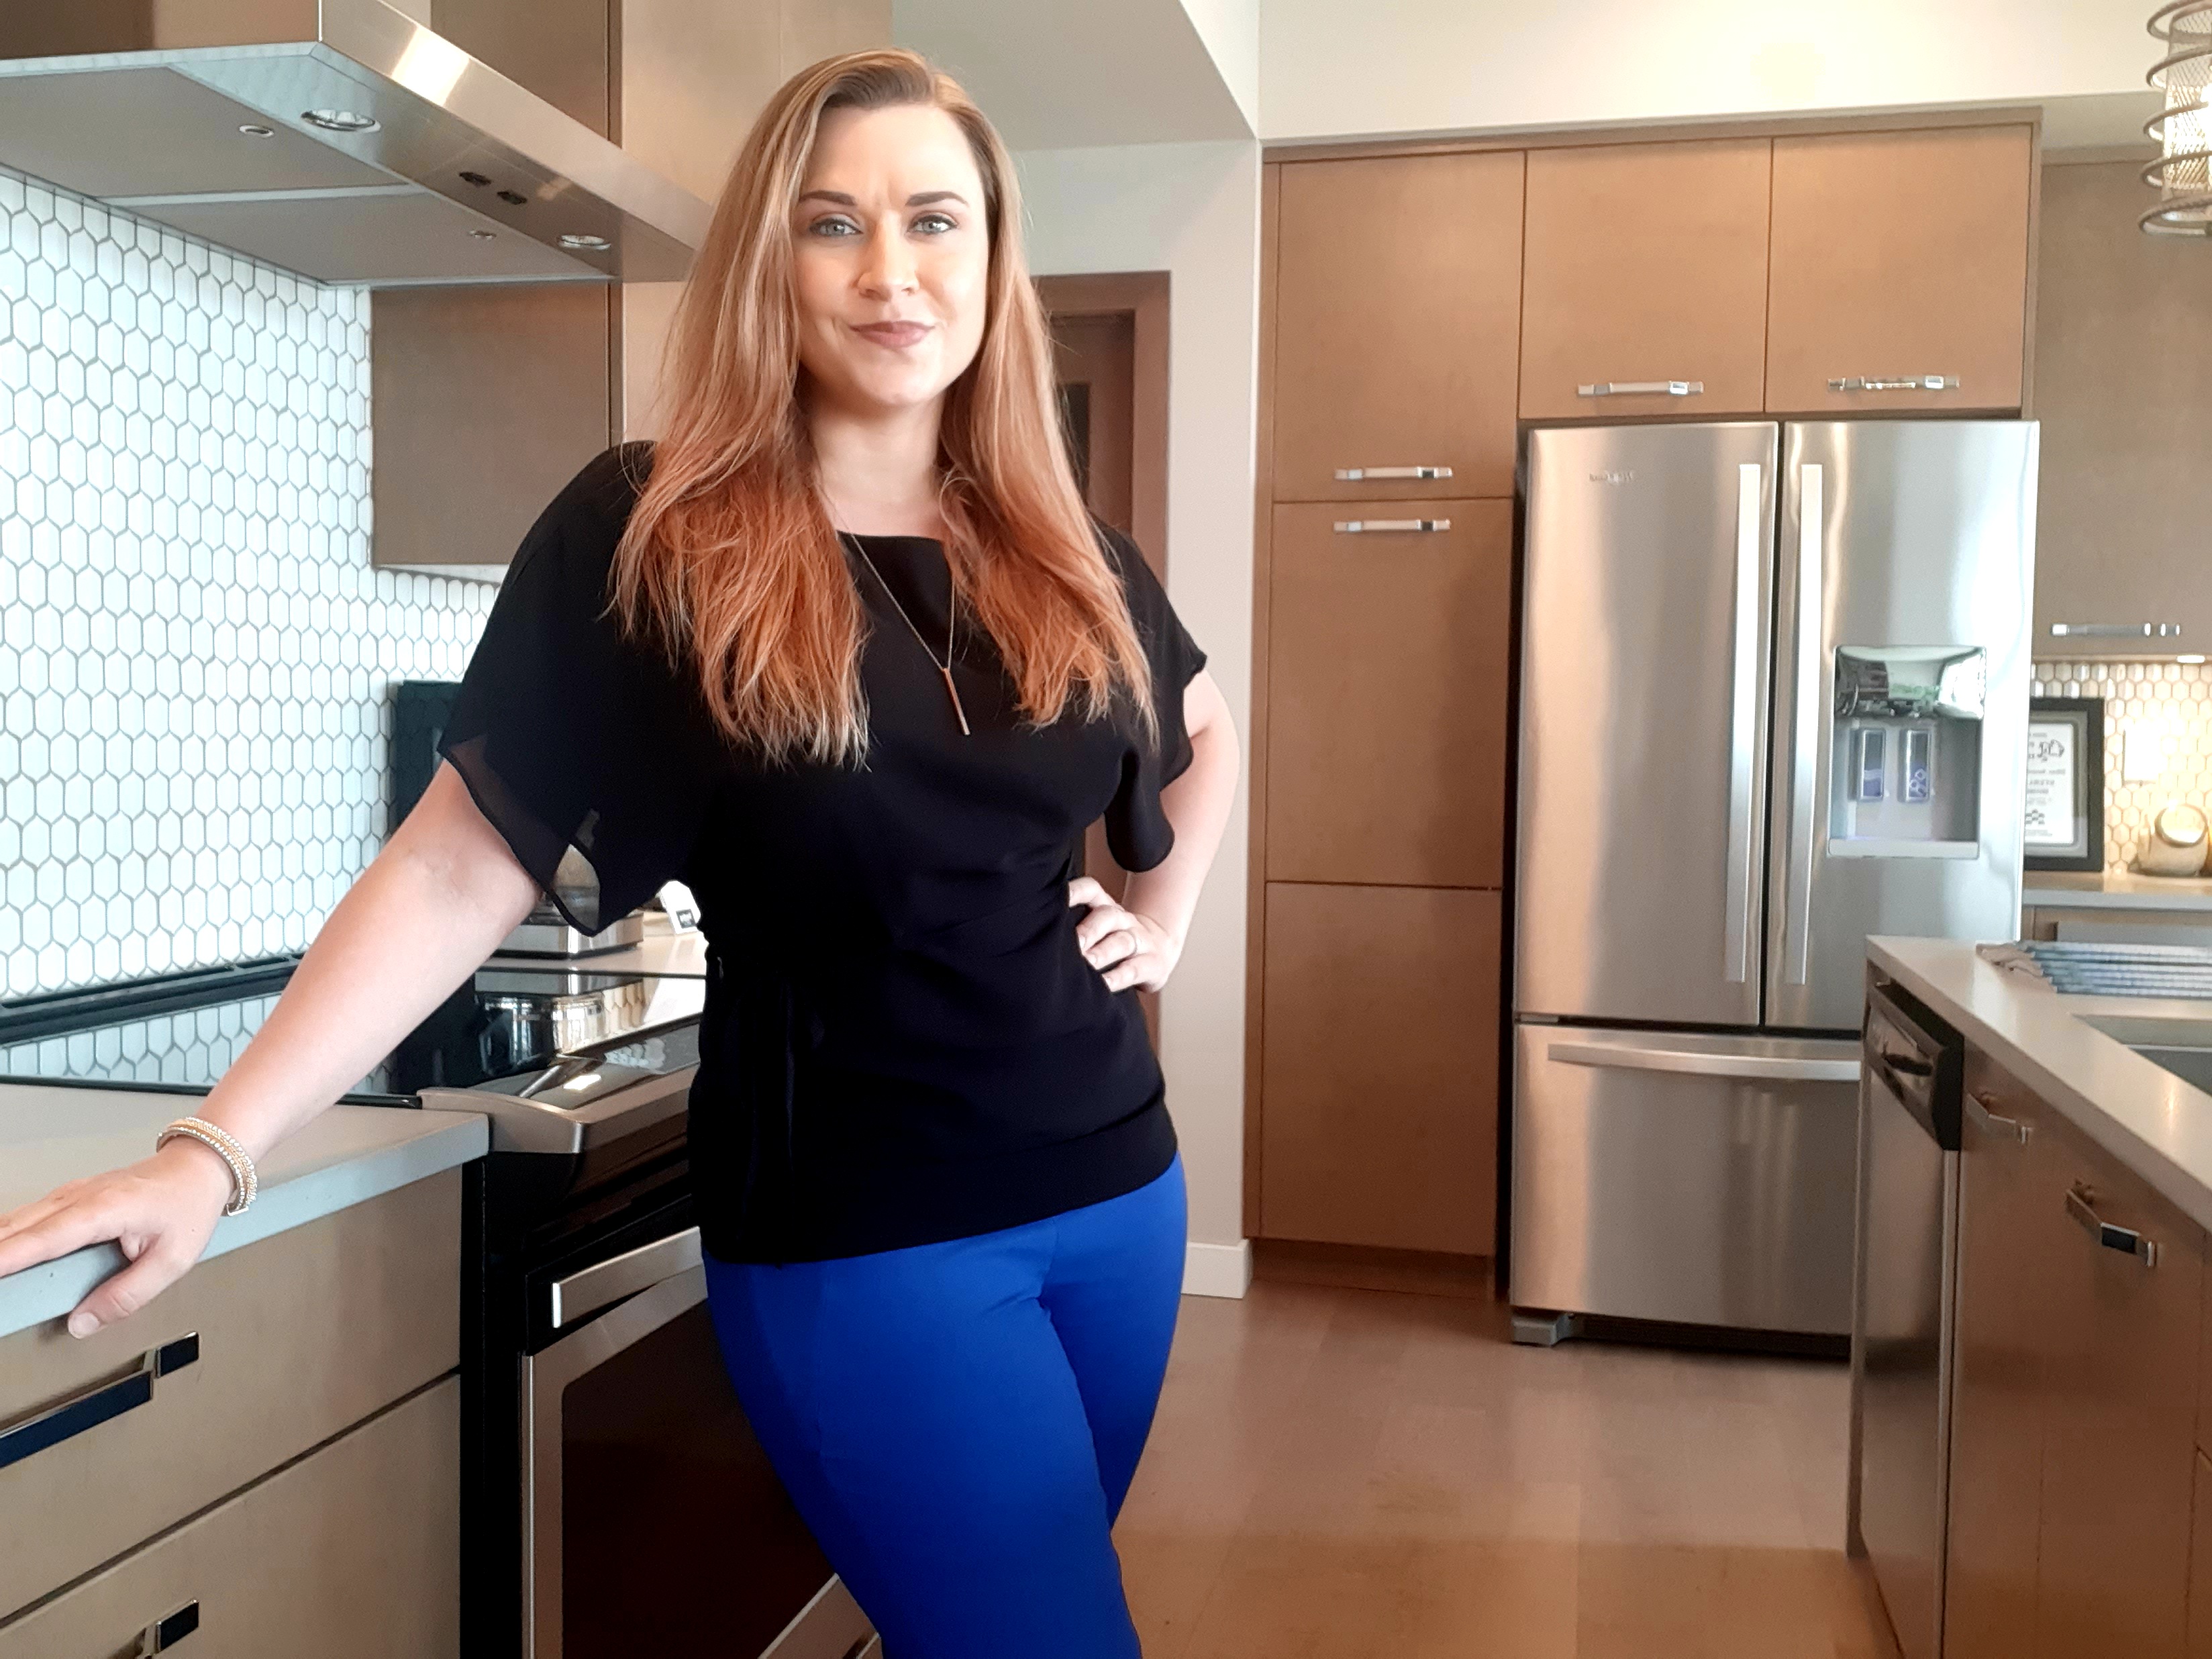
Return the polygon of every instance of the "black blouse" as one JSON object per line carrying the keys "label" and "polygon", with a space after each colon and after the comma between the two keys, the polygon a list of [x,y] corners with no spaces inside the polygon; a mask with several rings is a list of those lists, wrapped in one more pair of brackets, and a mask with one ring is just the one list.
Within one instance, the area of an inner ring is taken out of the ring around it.
{"label": "black blouse", "polygon": [[1042,729],[1021,723],[1015,689],[987,635],[963,612],[951,670],[974,734],[963,737],[935,665],[884,591],[887,583],[933,649],[943,650],[951,582],[940,544],[914,537],[845,538],[847,561],[870,620],[860,669],[872,736],[863,764],[765,763],[724,741],[689,679],[648,645],[625,640],[606,605],[611,557],[650,462],[649,447],[633,444],[600,456],[562,493],[528,533],[489,616],[441,744],[487,817],[577,927],[595,932],[678,878],[697,896],[710,963],[700,1068],[690,1095],[690,1143],[705,1247],[726,1261],[801,1261],[861,1254],[1008,1228],[1136,1189],[1166,1170],[1176,1145],[1135,992],[1110,993],[1075,940],[1084,908],[1066,902],[1086,826],[1103,816],[1115,860],[1132,871],[1156,866],[1173,844],[1159,792],[1190,763],[1182,691],[1206,661],[1133,544],[1101,530],[1152,668],[1160,734],[1155,748],[1127,712],[1087,722],[1077,709]]}

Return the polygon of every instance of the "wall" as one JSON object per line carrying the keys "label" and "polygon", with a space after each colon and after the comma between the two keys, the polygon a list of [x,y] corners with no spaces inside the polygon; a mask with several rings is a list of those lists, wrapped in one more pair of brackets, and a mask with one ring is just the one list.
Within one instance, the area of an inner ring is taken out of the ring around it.
{"label": "wall", "polygon": [[1260,56],[1261,137],[1277,139],[1474,129],[1498,130],[1914,106],[2018,102],[2139,92],[2155,52],[2142,25],[2152,7],[2143,0],[1828,0],[1782,6],[1763,0],[1589,0],[1571,6],[1499,0],[1264,0]]}
{"label": "wall", "polygon": [[[1249,727],[1253,498],[1256,410],[1258,148],[1249,142],[1024,152],[1018,158],[1029,214],[1030,259],[1038,274],[1165,270],[1170,277],[1168,584],[1172,603],[1209,657],[1209,671],[1224,690],[1241,732]],[[1242,1195],[1248,792],[1242,786],[1181,962],[1160,1002],[1162,1059],[1190,1184],[1191,1288],[1241,1292],[1244,1280]]]}
{"label": "wall", "polygon": [[369,569],[368,309],[365,294],[314,287],[0,171],[0,729],[1,956],[7,997],[303,948],[380,843],[386,823],[387,685],[402,678],[457,678],[472,648],[494,590],[484,584]]}
{"label": "wall", "polygon": [[[2212,810],[2212,665],[2166,662],[2050,662],[2035,663],[2032,696],[2105,699],[2105,868],[2114,872],[2130,870],[2137,849],[2150,835],[2153,817],[2163,806],[2177,800]],[[2129,783],[2122,767],[2127,744],[2154,743],[2163,756],[2163,774],[2154,782]]]}

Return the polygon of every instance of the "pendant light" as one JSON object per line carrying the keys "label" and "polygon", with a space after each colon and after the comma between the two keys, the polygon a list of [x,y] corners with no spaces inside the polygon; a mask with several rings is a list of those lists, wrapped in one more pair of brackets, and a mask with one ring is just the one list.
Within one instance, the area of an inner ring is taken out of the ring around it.
{"label": "pendant light", "polygon": [[2146,79],[2164,94],[2164,108],[2145,123],[2144,132],[2160,145],[2160,155],[2142,170],[2143,180],[2159,190],[2161,200],[2141,216],[2141,228],[2152,235],[2212,235],[2212,109],[2206,101],[2212,90],[2212,0],[2174,0],[2159,9],[2148,20],[2148,29],[2166,50]]}

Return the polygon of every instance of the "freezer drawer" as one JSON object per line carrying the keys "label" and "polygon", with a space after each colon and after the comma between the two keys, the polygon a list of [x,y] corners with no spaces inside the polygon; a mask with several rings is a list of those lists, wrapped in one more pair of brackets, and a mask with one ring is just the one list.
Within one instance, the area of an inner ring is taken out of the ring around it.
{"label": "freezer drawer", "polygon": [[1510,1300],[1517,1308],[1754,1330],[1841,1335],[1850,1331],[1859,1048],[1850,1041],[1641,1031],[1523,1024],[1517,1028],[1512,1126]]}

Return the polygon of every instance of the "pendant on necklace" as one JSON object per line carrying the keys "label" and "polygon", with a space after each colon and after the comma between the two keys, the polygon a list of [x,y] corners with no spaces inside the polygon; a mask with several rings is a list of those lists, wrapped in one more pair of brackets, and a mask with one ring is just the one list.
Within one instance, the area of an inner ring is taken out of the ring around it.
{"label": "pendant on necklace", "polygon": [[955,685],[949,665],[940,665],[939,672],[945,682],[963,736],[972,735],[970,728]]}

